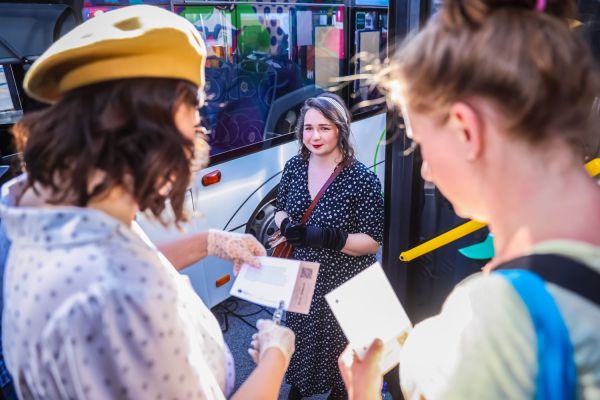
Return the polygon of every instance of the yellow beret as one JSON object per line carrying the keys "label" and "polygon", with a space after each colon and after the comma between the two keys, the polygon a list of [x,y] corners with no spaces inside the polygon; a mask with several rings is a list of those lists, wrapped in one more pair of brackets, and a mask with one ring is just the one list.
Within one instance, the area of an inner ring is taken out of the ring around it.
{"label": "yellow beret", "polygon": [[108,12],[91,19],[73,29],[48,48],[32,65],[25,77],[23,86],[31,97],[41,101],[51,103],[59,99],[61,95],[70,90],[91,84],[112,80],[132,78],[175,78],[189,81],[202,88],[204,84],[204,64],[206,57],[206,49],[200,36],[193,24],[178,15],[157,7],[145,5],[135,5]]}

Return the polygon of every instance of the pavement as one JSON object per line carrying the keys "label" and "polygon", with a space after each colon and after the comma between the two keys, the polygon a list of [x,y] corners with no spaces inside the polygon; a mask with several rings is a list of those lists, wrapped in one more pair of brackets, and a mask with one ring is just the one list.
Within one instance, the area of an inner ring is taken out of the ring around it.
{"label": "pavement", "polygon": [[[251,341],[252,334],[256,332],[255,324],[258,319],[270,319],[272,314],[273,309],[266,309],[260,306],[238,299],[232,297],[212,309],[213,315],[214,313],[221,325],[226,343],[227,343],[234,357],[236,372],[236,376],[235,391],[253,370],[255,365],[247,351]],[[290,386],[283,381],[279,397],[280,400],[286,400]],[[321,395],[316,395],[305,399],[316,400],[326,400],[327,393]]]}

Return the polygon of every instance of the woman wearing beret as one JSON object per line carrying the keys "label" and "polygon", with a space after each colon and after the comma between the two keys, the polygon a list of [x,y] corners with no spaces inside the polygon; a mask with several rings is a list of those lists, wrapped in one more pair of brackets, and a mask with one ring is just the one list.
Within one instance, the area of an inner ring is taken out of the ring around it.
{"label": "woman wearing beret", "polygon": [[[75,28],[47,50],[29,70],[23,86],[33,98],[55,104],[47,109],[25,116],[14,129],[18,147],[22,151],[26,175],[4,187],[0,214],[11,245],[5,276],[3,338],[6,360],[20,398],[155,399],[221,399],[230,395],[234,384],[234,365],[216,320],[193,290],[186,276],[180,275],[164,255],[180,267],[208,254],[230,259],[237,265],[243,261],[256,262],[255,257],[264,251],[249,236],[213,231],[167,245],[163,256],[133,221],[137,212],[144,211],[158,217],[169,211],[175,224],[186,220],[182,202],[194,168],[207,157],[205,145],[196,136],[198,121],[198,90],[202,88],[206,49],[192,24],[172,13],[151,6],[133,6],[106,13]],[[256,399],[275,398],[294,347],[294,333],[269,321],[259,321],[256,359],[259,365],[231,398]]]}

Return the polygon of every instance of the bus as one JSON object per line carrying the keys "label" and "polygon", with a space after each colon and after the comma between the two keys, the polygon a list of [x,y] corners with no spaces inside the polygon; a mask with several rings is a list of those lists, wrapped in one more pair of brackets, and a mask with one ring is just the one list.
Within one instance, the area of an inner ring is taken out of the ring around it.
{"label": "bus", "polygon": [[[253,234],[266,246],[268,236],[275,232],[274,215],[278,185],[285,162],[299,152],[294,130],[301,106],[306,99],[331,90],[343,98],[353,113],[352,136],[358,159],[374,171],[383,185],[385,168],[386,110],[379,93],[365,79],[342,83],[339,77],[367,73],[367,66],[382,61],[387,52],[387,0],[325,0],[297,2],[287,0],[263,1],[225,1],[207,0],[175,1],[151,0],[142,2],[169,9],[192,22],[204,40],[207,48],[205,104],[200,110],[202,122],[208,133],[211,155],[210,166],[195,174],[185,207],[193,218],[182,227],[185,232],[205,231],[210,228]],[[208,257],[184,271],[189,277],[194,288],[210,308],[228,297],[233,278],[231,264],[213,257]],[[174,239],[183,232],[176,229],[168,229],[141,214],[138,221],[150,238],[156,242]],[[99,13],[130,4],[135,1],[92,1],[83,4],[83,19],[92,18]]]}

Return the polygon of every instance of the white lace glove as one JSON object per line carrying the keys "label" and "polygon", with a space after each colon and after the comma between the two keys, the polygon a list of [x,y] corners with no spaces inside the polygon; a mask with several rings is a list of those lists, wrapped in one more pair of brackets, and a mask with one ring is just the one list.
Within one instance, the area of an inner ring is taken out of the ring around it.
{"label": "white lace glove", "polygon": [[266,256],[266,250],[260,242],[250,234],[242,234],[222,231],[211,229],[208,233],[208,244],[207,249],[208,255],[216,256],[225,260],[229,260],[233,262],[234,270],[234,275],[238,274],[242,264],[247,263],[255,267],[260,267],[260,264],[256,256]]}
{"label": "white lace glove", "polygon": [[291,357],[295,350],[295,334],[291,329],[281,326],[270,320],[258,319],[257,324],[258,332],[252,336],[251,348],[247,350],[254,362],[258,364],[268,348],[277,348],[282,352],[286,360],[286,364],[289,364]]}

